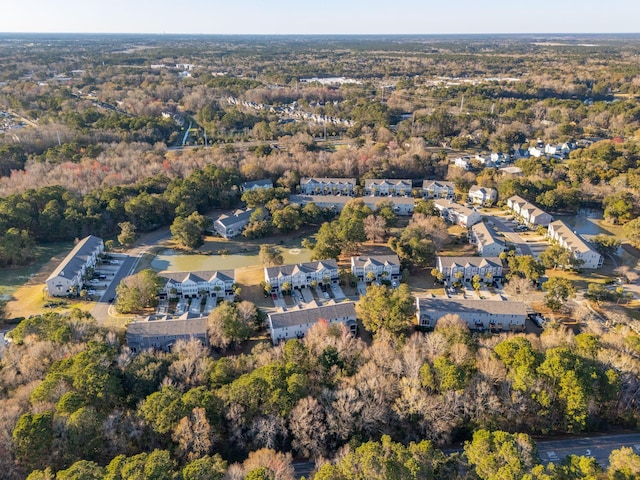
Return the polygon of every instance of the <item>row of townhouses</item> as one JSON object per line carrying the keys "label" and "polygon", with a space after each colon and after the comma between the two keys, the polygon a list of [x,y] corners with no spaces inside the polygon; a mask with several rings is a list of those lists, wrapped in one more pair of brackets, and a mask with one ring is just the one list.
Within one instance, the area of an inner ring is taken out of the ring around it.
{"label": "row of townhouses", "polygon": [[533,157],[538,158],[544,156],[559,159],[566,159],[569,153],[577,148],[577,144],[570,142],[555,144],[548,144],[538,141],[537,144],[527,149],[514,149],[513,154],[505,154],[500,152],[496,152],[489,154],[480,154],[473,156],[464,156],[453,159],[454,165],[465,170],[469,170],[474,162],[486,168],[503,166],[517,160]]}
{"label": "row of townhouses", "polygon": [[324,286],[339,283],[339,272],[337,264],[335,260],[331,259],[292,265],[286,265],[270,267],[265,267],[264,272],[265,282],[271,286],[272,293],[282,292],[283,285],[287,284],[294,289],[299,289],[313,286],[311,285]]}
{"label": "row of townhouses", "polygon": [[104,251],[104,243],[102,239],[93,235],[89,235],[78,242],[72,250],[51,274],[45,282],[48,293],[52,296],[63,297],[75,292],[79,292],[84,286],[85,278],[89,269],[95,268],[99,257]]}
{"label": "row of townhouses", "polygon": [[498,331],[520,331],[524,330],[527,313],[526,306],[523,302],[482,300],[424,297],[417,297],[416,302],[416,313],[418,325],[425,328],[433,328],[439,319],[450,314],[459,316],[462,320],[466,321],[470,329]]}
{"label": "row of townhouses", "polygon": [[444,283],[448,285],[458,282],[470,283],[475,275],[479,275],[482,282],[487,283],[491,283],[502,280],[503,276],[503,268],[501,259],[498,257],[454,257],[438,256],[436,262],[436,270],[442,274]]}
{"label": "row of townhouses", "polygon": [[135,353],[150,349],[160,350],[166,352],[170,352],[174,344],[179,340],[189,341],[197,338],[203,345],[208,346],[207,321],[207,316],[194,316],[187,312],[180,316],[158,315],[139,317],[127,325],[125,337],[127,346]]}
{"label": "row of townhouses", "polygon": [[403,196],[412,194],[412,180],[408,179],[365,179],[364,195],[385,196]]}
{"label": "row of townhouses", "polygon": [[514,215],[520,218],[526,224],[531,227],[540,226],[548,226],[553,221],[553,217],[539,208],[535,205],[529,202],[518,195],[514,195],[507,200],[507,207],[512,211]]}
{"label": "row of townhouses", "polygon": [[557,220],[549,224],[547,234],[550,240],[557,243],[562,247],[570,251],[575,259],[582,262],[580,268],[591,269],[597,269],[602,267],[604,260],[603,256],[594,249],[583,239],[569,227],[566,223],[561,220]]}
{"label": "row of townhouses", "polygon": [[505,242],[497,236],[496,232],[485,222],[481,222],[472,226],[468,235],[470,243],[476,245],[479,254],[484,257],[496,257],[506,250]]}
{"label": "row of townhouses", "polygon": [[216,297],[220,300],[234,301],[235,296],[234,292],[235,274],[234,270],[223,270],[221,271],[172,272],[160,272],[159,276],[166,282],[159,292],[160,298],[173,298],[179,296],[183,298],[194,298],[203,296],[210,297]]}
{"label": "row of townhouses", "polygon": [[213,226],[214,231],[224,238],[232,238],[241,234],[243,230],[249,223],[252,215],[256,209],[249,208],[245,209],[239,209],[229,214],[222,214],[214,221]]}
{"label": "row of townhouses", "polygon": [[467,207],[447,199],[439,199],[434,201],[434,206],[440,213],[444,219],[454,224],[457,224],[466,228],[469,228],[481,221],[481,216],[479,212],[472,208]]}
{"label": "row of townhouses", "polygon": [[321,321],[325,321],[330,324],[337,323],[341,323],[347,326],[352,334],[356,335],[357,327],[355,304],[351,302],[336,303],[332,301],[321,305],[314,301],[304,306],[300,306],[289,308],[281,308],[277,311],[268,314],[268,326],[273,344],[277,345],[280,341],[295,338],[302,338],[311,327]]}

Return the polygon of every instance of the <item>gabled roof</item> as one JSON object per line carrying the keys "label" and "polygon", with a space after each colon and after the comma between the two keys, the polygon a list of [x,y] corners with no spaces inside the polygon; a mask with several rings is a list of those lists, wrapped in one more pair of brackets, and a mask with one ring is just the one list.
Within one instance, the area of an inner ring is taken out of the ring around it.
{"label": "gabled roof", "polygon": [[412,181],[409,179],[365,179],[365,188],[369,188],[373,186],[383,186],[381,185],[390,186],[402,186],[410,188],[412,187]]}
{"label": "gabled roof", "polygon": [[471,228],[477,240],[480,245],[485,246],[493,243],[497,243],[504,246],[504,242],[502,240],[498,239],[494,231],[484,222],[481,222],[471,227]]}
{"label": "gabled roof", "polygon": [[460,314],[467,314],[473,312],[492,314],[511,314],[515,315],[526,316],[527,312],[526,306],[523,302],[507,301],[473,300],[450,298],[449,299],[441,298],[417,297],[417,304],[418,308],[421,313],[430,311],[443,313]]}
{"label": "gabled roof", "polygon": [[255,209],[249,208],[245,210],[241,209],[237,210],[231,214],[223,214],[218,217],[216,221],[220,223],[225,227],[233,225],[240,222],[248,221]]}
{"label": "gabled roof", "polygon": [[447,209],[452,210],[467,217],[468,217],[474,213],[478,213],[476,211],[452,201],[445,199],[436,199],[434,202],[435,207],[439,210]]}
{"label": "gabled roof", "polygon": [[311,273],[324,270],[322,269],[335,270],[339,269],[335,260],[320,260],[322,261],[309,262],[291,265],[286,265],[270,267],[265,267],[266,274],[270,278],[289,276],[301,273]]}
{"label": "gabled roof", "polygon": [[473,257],[469,256],[461,257],[449,257],[437,256],[438,264],[445,268],[469,268],[502,267],[502,262],[499,257]]}
{"label": "gabled roof", "polygon": [[102,248],[103,242],[101,238],[91,235],[89,235],[78,242],[72,250],[58,266],[47,279],[48,280],[58,277],[69,279],[73,279],[82,269],[86,264],[88,259],[93,253]]}
{"label": "gabled roof", "polygon": [[300,180],[301,185],[306,184],[342,184],[346,185],[350,184],[355,185],[357,180],[354,178],[337,178],[327,177],[323,178],[313,177],[305,177]]}
{"label": "gabled roof", "polygon": [[358,267],[366,267],[371,265],[378,266],[396,265],[400,265],[399,257],[396,255],[379,255],[377,256],[367,256],[369,257],[359,256],[351,257],[351,262],[353,266]]}
{"label": "gabled roof", "polygon": [[549,228],[553,228],[554,232],[565,241],[567,245],[572,251],[576,251],[581,253],[585,253],[595,250],[591,247],[562,220],[556,220],[549,225]]}
{"label": "gabled roof", "polygon": [[322,319],[330,320],[334,319],[351,318],[356,318],[355,304],[353,302],[333,303],[328,303],[324,305],[318,305],[316,302],[308,304],[310,308],[295,307],[285,311],[284,310],[268,314],[271,324],[274,329],[293,326],[310,324],[315,323]]}
{"label": "gabled roof", "polygon": [[212,271],[181,272],[171,272],[165,271],[158,274],[161,277],[173,283],[183,283],[188,280],[192,280],[196,283],[203,283],[212,282],[218,280],[225,282],[234,281],[234,270],[226,270],[216,271],[210,270]]}
{"label": "gabled roof", "polygon": [[183,335],[206,335],[207,331],[207,316],[193,316],[188,313],[179,317],[171,316],[158,316],[142,317],[127,325],[126,336],[134,335],[145,336],[145,335],[156,336]]}
{"label": "gabled roof", "polygon": [[493,193],[497,193],[495,189],[487,187],[482,187],[478,185],[475,185],[470,188],[469,193],[470,194],[477,193],[475,192],[481,193],[486,196],[488,195],[492,195]]}
{"label": "gabled roof", "polygon": [[423,189],[427,189],[432,186],[442,188],[447,188],[454,189],[454,182],[435,180],[424,180],[423,183]]}
{"label": "gabled roof", "polygon": [[243,190],[247,190],[252,188],[255,187],[265,187],[269,186],[272,187],[273,185],[271,179],[262,179],[264,180],[260,180],[244,182],[242,185]]}

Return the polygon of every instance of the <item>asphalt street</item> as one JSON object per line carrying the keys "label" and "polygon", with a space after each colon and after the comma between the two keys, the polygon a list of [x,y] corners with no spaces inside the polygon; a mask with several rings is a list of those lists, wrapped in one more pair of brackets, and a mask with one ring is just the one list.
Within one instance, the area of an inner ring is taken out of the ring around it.
{"label": "asphalt street", "polygon": [[157,231],[143,237],[138,241],[138,245],[130,250],[126,256],[119,256],[123,261],[119,269],[115,274],[110,284],[91,313],[98,323],[104,321],[109,317],[110,299],[116,296],[116,288],[124,277],[131,275],[139,260],[150,247],[170,238],[170,231],[166,228]]}
{"label": "asphalt street", "polygon": [[511,243],[515,245],[522,255],[532,255],[533,257],[533,252],[523,239],[510,227],[504,222],[496,216],[490,216],[490,220],[504,235],[507,240]]}
{"label": "asphalt street", "polygon": [[[640,454],[640,433],[629,433],[612,435],[583,437],[579,438],[568,438],[556,440],[540,440],[536,442],[540,459],[543,464],[553,463],[558,464],[566,457],[570,455],[588,456],[596,459],[599,465],[606,469],[608,465],[608,459],[612,451],[625,447],[633,448],[635,454]],[[315,463],[307,461],[298,461],[293,463],[296,478],[304,477],[308,478],[315,468]],[[462,452],[462,448],[443,449],[446,454]]]}
{"label": "asphalt street", "polygon": [[579,455],[595,458],[599,465],[603,467],[608,466],[608,462],[609,456],[613,450],[619,449],[624,446],[632,448],[636,454],[640,454],[640,433],[635,433],[631,434],[627,434],[600,436],[596,436],[548,441],[541,441],[537,443],[539,455],[543,463],[557,463],[567,456],[572,455]]}

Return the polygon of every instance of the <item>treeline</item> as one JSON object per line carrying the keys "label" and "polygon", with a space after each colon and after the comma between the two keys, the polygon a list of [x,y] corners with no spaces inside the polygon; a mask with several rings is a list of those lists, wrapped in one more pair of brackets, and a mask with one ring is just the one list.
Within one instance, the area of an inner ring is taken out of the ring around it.
{"label": "treeline", "polygon": [[[637,428],[640,384],[640,336],[626,324],[607,331],[592,322],[578,336],[557,325],[546,329],[540,336],[508,334],[485,336],[470,333],[466,323],[453,315],[443,318],[432,332],[397,338],[380,330],[370,346],[337,325],[317,324],[303,340],[291,340],[278,348],[260,344],[250,353],[214,359],[199,342],[177,343],[172,353],[147,352],[136,355],[119,345],[116,335],[98,329],[83,313],[77,311],[65,316],[53,313],[24,320],[10,335],[13,341],[4,349],[0,371],[0,465],[5,479],[20,478],[37,468],[31,479],[54,478],[52,472],[72,468],[56,478],[80,478],[78,471],[92,471],[95,479],[171,478],[176,471],[190,478],[256,478],[291,478],[291,455],[307,457],[322,463],[338,454],[334,464],[321,466],[316,479],[384,478],[520,478],[535,471],[540,479],[588,478],[560,475],[587,464],[595,477],[603,472],[589,459],[571,459],[562,465],[541,466],[529,437],[492,431],[550,434],[604,431],[618,427]],[[354,468],[381,461],[389,467],[402,459],[399,472],[409,469],[410,475],[394,476],[383,466],[377,476],[353,477]],[[448,457],[433,448],[470,438],[477,431],[463,456]],[[509,476],[496,476],[491,468],[515,468]],[[211,476],[186,475],[198,465]],[[638,459],[631,455],[632,463],[618,462],[616,468],[637,466]],[[246,477],[253,469],[264,469],[263,476]],[[512,462],[500,456],[515,456]]]}
{"label": "treeline", "polygon": [[171,180],[165,176],[150,178],[131,186],[119,186],[97,190],[85,195],[76,194],[60,186],[50,186],[9,196],[0,200],[0,264],[11,265],[24,264],[31,258],[29,252],[33,242],[47,242],[73,239],[92,234],[105,237],[118,233],[118,223],[129,222],[140,232],[147,232],[170,224],[176,216],[187,216],[194,212],[203,212],[211,208],[227,208],[237,203],[240,175],[237,170],[230,168],[220,168],[210,165],[198,170],[183,179],[178,178]]}

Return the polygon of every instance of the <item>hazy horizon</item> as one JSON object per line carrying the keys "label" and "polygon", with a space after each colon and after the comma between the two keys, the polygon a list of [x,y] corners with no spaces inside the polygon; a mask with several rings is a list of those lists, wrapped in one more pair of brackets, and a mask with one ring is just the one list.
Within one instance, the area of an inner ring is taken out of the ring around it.
{"label": "hazy horizon", "polygon": [[322,4],[302,5],[292,0],[247,0],[240,5],[196,0],[187,5],[177,5],[166,0],[113,0],[109,3],[68,0],[51,5],[50,0],[25,0],[5,5],[0,19],[0,33],[17,33],[190,34],[217,35],[386,35],[545,34],[598,34],[637,33],[640,3],[634,0],[612,0],[605,5],[595,0],[556,2],[549,0],[539,0],[534,8],[504,0],[481,2],[470,0],[452,0],[448,2],[421,2],[417,0],[400,0],[392,5],[378,0],[354,0],[350,1],[326,0]]}

